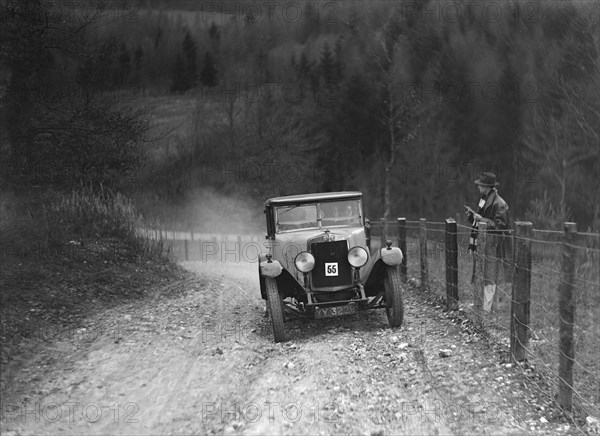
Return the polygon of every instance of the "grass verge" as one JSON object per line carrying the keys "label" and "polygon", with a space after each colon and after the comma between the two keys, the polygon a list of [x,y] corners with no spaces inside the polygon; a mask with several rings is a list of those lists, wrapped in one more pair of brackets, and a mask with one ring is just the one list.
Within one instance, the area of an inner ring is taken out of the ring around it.
{"label": "grass verge", "polygon": [[11,192],[2,196],[2,224],[0,228],[2,246],[0,285],[0,362],[6,363],[21,351],[24,344],[47,341],[69,329],[74,329],[89,315],[126,302],[146,297],[162,286],[189,275],[172,262],[165,252],[160,241],[149,241],[136,235],[135,228],[145,222],[125,197],[102,188],[81,187],[69,193],[37,192]]}

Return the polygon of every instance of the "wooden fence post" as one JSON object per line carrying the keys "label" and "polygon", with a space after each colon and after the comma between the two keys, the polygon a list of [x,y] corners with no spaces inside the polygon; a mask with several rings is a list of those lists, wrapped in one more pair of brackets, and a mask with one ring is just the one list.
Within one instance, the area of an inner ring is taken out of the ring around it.
{"label": "wooden fence post", "polygon": [[400,266],[400,269],[402,281],[407,281],[407,261],[406,238],[406,218],[402,217],[397,219],[398,233],[398,246],[402,252],[403,256],[402,262]]}
{"label": "wooden fence post", "polygon": [[455,220],[451,218],[446,220],[445,239],[446,293],[446,307],[448,311],[453,310],[458,310],[458,253],[457,230],[457,224]]}
{"label": "wooden fence post", "polygon": [[371,254],[371,224],[369,219],[367,218],[365,218],[365,231],[366,243],[369,250],[369,254]]}
{"label": "wooden fence post", "polygon": [[[210,236],[210,242],[214,244],[215,247],[217,247],[217,252],[220,258],[222,255],[222,241],[220,247],[219,245],[219,240],[217,235],[215,234]],[[207,259],[209,258],[207,257],[206,257]]]}
{"label": "wooden fence post", "polygon": [[573,379],[574,345],[574,329],[575,303],[573,297],[573,293],[575,273],[575,263],[576,253],[573,244],[575,240],[576,232],[576,224],[571,222],[566,222],[564,225],[564,240],[562,246],[562,264],[561,269],[562,279],[558,288],[559,296],[559,369],[558,392],[558,401],[561,408],[566,411],[571,411],[572,407]]}
{"label": "wooden fence post", "polygon": [[484,287],[486,282],[487,262],[487,235],[486,230],[487,224],[484,222],[478,222],[478,231],[475,257],[474,261],[476,266],[475,271],[475,277],[473,290],[474,306],[474,315],[475,323],[479,326],[483,326],[483,303]]}
{"label": "wooden fence post", "polygon": [[513,240],[516,245],[514,259],[514,276],[512,282],[511,316],[510,327],[510,351],[511,357],[514,362],[525,361],[529,335],[530,311],[531,269],[532,264],[531,247],[531,241],[533,225],[531,222],[516,222],[515,225]]}
{"label": "wooden fence post", "polygon": [[186,237],[184,240],[184,244],[185,260],[188,261],[189,259],[189,254],[188,241]]}
{"label": "wooden fence post", "polygon": [[421,280],[421,290],[427,291],[429,290],[428,281],[428,269],[427,246],[427,220],[421,217],[420,222],[419,234],[420,238],[420,258]]}

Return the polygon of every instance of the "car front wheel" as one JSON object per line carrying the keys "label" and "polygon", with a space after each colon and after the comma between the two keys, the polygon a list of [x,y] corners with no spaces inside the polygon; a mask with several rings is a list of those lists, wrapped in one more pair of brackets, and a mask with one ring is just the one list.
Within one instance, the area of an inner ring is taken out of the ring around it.
{"label": "car front wheel", "polygon": [[280,294],[279,293],[277,283],[275,279],[266,277],[265,280],[267,298],[267,302],[271,319],[274,335],[275,342],[281,342],[285,341],[284,318],[284,304]]}
{"label": "car front wheel", "polygon": [[403,321],[404,310],[401,279],[399,267],[394,267],[388,266],[386,270],[386,277],[384,281],[386,304],[386,313],[390,327],[395,328],[400,327]]}

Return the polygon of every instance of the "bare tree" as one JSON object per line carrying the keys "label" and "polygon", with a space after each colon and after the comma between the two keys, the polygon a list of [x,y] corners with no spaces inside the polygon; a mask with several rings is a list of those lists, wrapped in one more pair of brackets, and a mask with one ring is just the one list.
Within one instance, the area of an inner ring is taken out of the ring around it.
{"label": "bare tree", "polygon": [[[17,176],[35,175],[31,183],[68,185],[82,181],[109,184],[116,183],[120,177],[141,164],[139,146],[146,138],[149,120],[140,113],[129,113],[117,107],[120,99],[108,98],[90,90],[90,77],[81,73],[86,62],[98,55],[86,35],[101,13],[100,8],[90,8],[89,15],[83,14],[75,20],[69,20],[60,3],[41,0],[18,2],[13,0],[0,2],[0,10],[4,19],[0,50],[8,79],[4,97],[5,103],[0,110],[5,127],[9,152],[8,161]],[[17,177],[15,183],[28,182],[27,178]]]}
{"label": "bare tree", "polygon": [[397,62],[397,50],[399,43],[395,41],[391,43],[382,41],[384,58],[380,65],[384,75],[384,109],[382,115],[382,120],[387,129],[389,145],[388,153],[384,166],[385,175],[384,188],[384,235],[388,234],[388,222],[391,212],[391,193],[394,174],[393,173],[394,166],[397,160],[398,153],[401,148],[414,140],[421,126],[420,119],[424,112],[425,106],[414,93],[401,88]]}
{"label": "bare tree", "polygon": [[[584,164],[598,169],[600,152],[600,118],[599,101],[597,92],[600,73],[597,60],[595,60],[596,75],[591,76],[590,87],[577,87],[557,74],[552,79],[552,90],[555,96],[556,105],[553,110],[535,109],[532,123],[525,141],[528,151],[544,164],[543,167],[557,186],[559,194],[559,211],[561,222],[569,219],[568,199],[578,190],[589,196],[589,204],[593,204],[599,193],[599,188],[581,176],[581,169]],[[596,92],[588,91],[595,88]]]}

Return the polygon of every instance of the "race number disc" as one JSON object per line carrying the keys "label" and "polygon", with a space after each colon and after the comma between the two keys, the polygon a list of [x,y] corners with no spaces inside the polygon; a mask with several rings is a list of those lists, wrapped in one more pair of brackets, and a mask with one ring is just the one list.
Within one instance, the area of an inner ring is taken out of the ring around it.
{"label": "race number disc", "polygon": [[338,263],[336,262],[334,263],[325,263],[325,276],[338,276]]}

